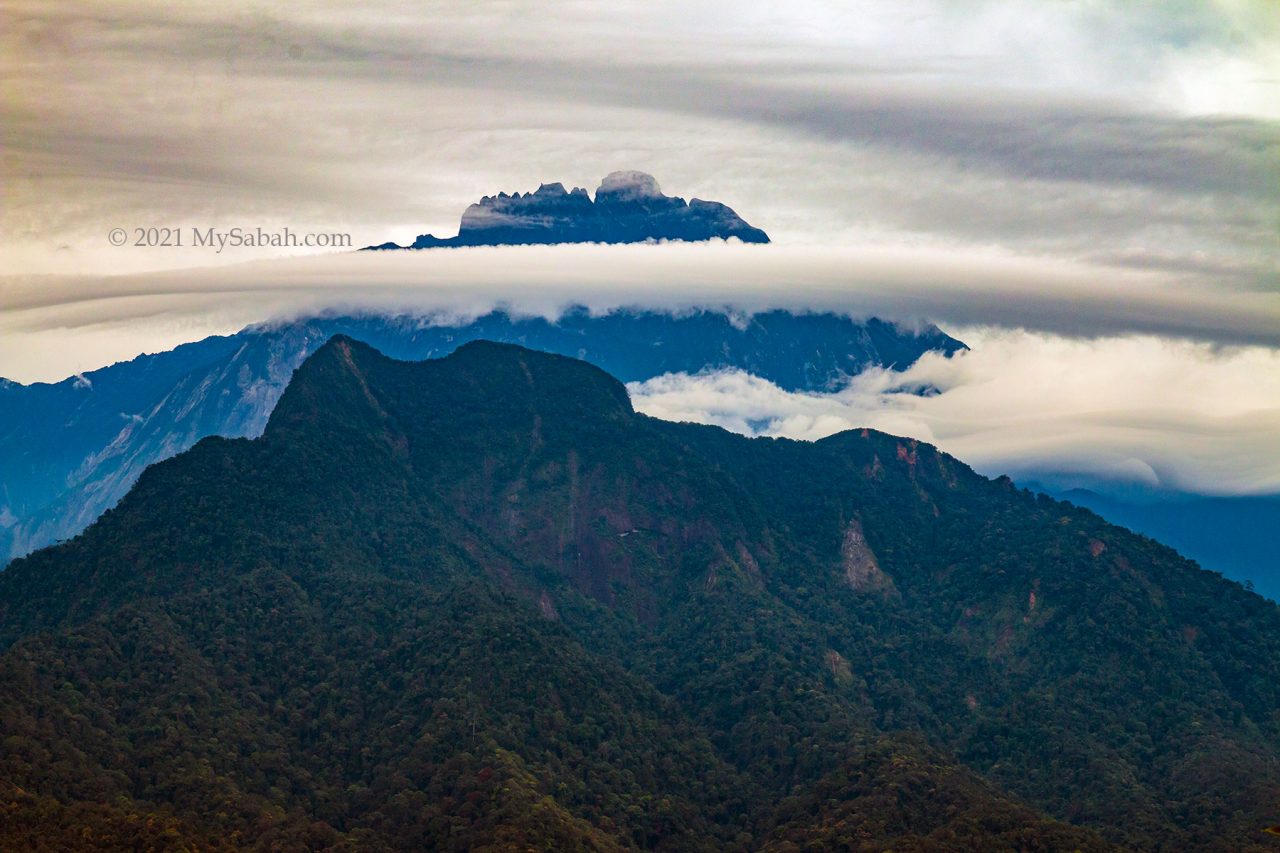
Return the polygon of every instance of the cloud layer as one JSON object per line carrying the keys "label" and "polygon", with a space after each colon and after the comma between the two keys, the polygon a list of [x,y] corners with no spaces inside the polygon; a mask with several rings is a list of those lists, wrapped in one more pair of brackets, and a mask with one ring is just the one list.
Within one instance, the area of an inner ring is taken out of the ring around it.
{"label": "cloud layer", "polygon": [[256,254],[112,248],[105,237],[111,227],[269,227],[352,232],[357,244],[451,232],[464,205],[485,193],[533,189],[543,179],[589,186],[616,167],[652,171],[670,192],[723,199],[783,243],[824,245],[908,240],[944,248],[994,247],[1121,269],[1154,268],[1210,278],[1223,287],[1275,289],[1280,273],[1280,28],[1270,0],[1123,4],[918,0],[912,3],[712,3],[685,4],[375,3],[355,12],[324,2],[292,4],[15,3],[0,37],[0,68],[9,82],[0,105],[6,135],[0,232],[7,270],[18,272],[114,272],[241,261]]}
{"label": "cloud layer", "polygon": [[811,439],[862,426],[932,442],[989,475],[1008,474],[1017,479],[1037,479],[1065,487],[1103,482],[1152,490],[1214,494],[1259,494],[1280,492],[1280,350],[1259,348],[1217,349],[1204,345],[1139,336],[1084,341],[1043,334],[966,330],[963,335],[975,348],[951,359],[928,355],[904,372],[875,370],[857,376],[846,390],[831,394],[791,393],[756,377],[737,372],[662,377],[629,386],[635,408],[657,417],[717,424],[745,434]]}
{"label": "cloud layer", "polygon": [[1031,329],[1087,338],[1139,332],[1189,338],[1215,344],[1280,346],[1280,293],[1228,289],[1167,272],[1138,269],[1104,270],[1090,264],[986,249],[961,250],[913,246],[812,247],[756,246],[713,243],[615,246],[506,247],[394,253],[350,253],[125,276],[13,277],[0,280],[0,374],[18,380],[56,379],[136,354],[148,342],[159,349],[205,334],[233,331],[251,322],[328,310],[390,310],[424,314],[474,315],[501,304],[522,313],[555,316],[567,306],[581,304],[601,311],[621,306],[660,308],[725,307],[747,312],[776,308],[832,311],[857,317],[876,316],[906,323],[938,322],[945,327],[988,325]]}
{"label": "cloud layer", "polygon": [[328,310],[409,312],[440,319],[471,316],[501,305],[519,313],[555,316],[567,305],[584,304],[599,312],[618,307],[831,310],[857,316],[880,315],[905,322],[936,320],[974,350],[951,360],[927,357],[904,373],[872,371],[836,395],[791,394],[746,375],[669,376],[630,388],[638,408],[657,416],[716,423],[747,433],[813,438],[866,425],[936,443],[983,471],[1070,485],[1108,481],[1151,489],[1233,494],[1280,492],[1280,298],[1267,292],[1232,292],[1150,269],[1103,275],[1089,266],[988,251],[961,252],[905,247],[847,248],[676,244],[668,245],[479,248],[419,253],[370,253],[309,257],[215,268],[121,276],[9,279],[0,290],[0,362],[19,379],[57,379],[120,358],[261,320]]}

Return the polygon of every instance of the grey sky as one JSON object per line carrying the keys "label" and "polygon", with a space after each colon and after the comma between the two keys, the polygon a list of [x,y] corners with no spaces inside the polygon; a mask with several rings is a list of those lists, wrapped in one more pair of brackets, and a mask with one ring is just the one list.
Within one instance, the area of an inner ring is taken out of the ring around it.
{"label": "grey sky", "polygon": [[351,231],[360,243],[451,231],[463,206],[483,193],[534,188],[543,179],[589,186],[615,167],[652,171],[670,192],[722,199],[785,243],[828,244],[860,239],[1000,246],[1027,253],[1161,266],[1201,275],[1207,263],[1233,286],[1273,286],[1280,269],[1280,18],[1271,2],[1060,3],[1043,0],[933,3],[484,3],[368,4],[357,10],[325,4],[10,3],[2,42],[5,204],[0,217],[0,246],[10,272],[107,272],[217,263],[254,256],[111,248],[105,234],[112,227],[239,225]]}

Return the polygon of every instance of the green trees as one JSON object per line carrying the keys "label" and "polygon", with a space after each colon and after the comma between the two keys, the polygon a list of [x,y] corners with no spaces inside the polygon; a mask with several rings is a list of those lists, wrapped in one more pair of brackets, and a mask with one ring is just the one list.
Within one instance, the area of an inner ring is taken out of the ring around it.
{"label": "green trees", "polygon": [[[17,562],[0,577],[0,763],[0,848],[34,837],[128,839],[146,849],[980,849],[1202,849],[1263,847],[1258,828],[1275,821],[1280,623],[1274,605],[1088,513],[986,480],[935,449],[881,434],[855,431],[816,444],[746,439],[716,429],[658,422],[633,414],[620,385],[586,364],[511,347],[475,344],[440,362],[400,363],[338,338],[300,368],[260,441],[206,439],[185,455],[149,469],[123,503],[77,540]],[[849,581],[849,531],[856,521],[861,559],[891,579],[893,593]]]}

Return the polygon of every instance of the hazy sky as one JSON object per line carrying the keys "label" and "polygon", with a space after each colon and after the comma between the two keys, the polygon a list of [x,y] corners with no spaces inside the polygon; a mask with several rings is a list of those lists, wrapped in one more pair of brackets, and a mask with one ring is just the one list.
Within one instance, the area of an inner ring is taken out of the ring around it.
{"label": "hazy sky", "polygon": [[[3,2],[0,26],[0,375],[24,381],[59,377],[271,316],[341,304],[469,311],[498,301],[549,313],[565,303],[822,307],[980,331],[994,351],[966,359],[950,390],[911,414],[915,431],[932,430],[946,448],[982,457],[984,445],[948,424],[969,387],[997,388],[982,406],[1006,413],[1009,424],[1032,424],[1042,403],[1016,371],[996,371],[997,356],[1048,369],[1066,357],[1088,366],[1092,385],[1075,384],[1059,420],[1079,438],[1069,451],[1027,429],[1005,444],[1052,459],[1120,459],[1129,447],[1112,426],[1171,399],[1156,439],[1182,460],[1173,479],[1257,491],[1229,448],[1264,450],[1277,403],[1244,389],[1271,388],[1280,336],[1280,9],[1273,0],[1041,0],[890,2],[510,3],[112,3]],[[112,247],[110,229],[238,227],[350,233],[355,245],[454,233],[462,207],[482,195],[555,181],[592,188],[615,168],[651,171],[669,193],[722,200],[774,237],[774,247],[589,247],[238,263],[281,251]],[[1192,406],[1178,377],[1207,363],[1202,380],[1217,383],[1205,406]],[[726,419],[724,384],[709,386],[699,385],[702,417]],[[1109,427],[1084,429],[1091,391],[1132,404],[1096,411]],[[854,388],[831,420],[880,407]],[[774,398],[779,428],[810,400]],[[648,389],[646,405],[675,405],[672,389]],[[1026,329],[1015,352],[997,329]]]}
{"label": "hazy sky", "polygon": [[1280,263],[1280,14],[1274,1],[1134,0],[1125,3],[1057,0],[886,2],[646,2],[266,3],[88,3],[6,2],[0,39],[4,181],[0,228],[5,268],[13,272],[114,272],[243,260],[251,254],[111,247],[106,236],[111,227],[282,227],[352,233],[357,244],[454,231],[461,208],[484,193],[532,189],[552,179],[593,189],[602,175],[619,167],[649,170],[671,193],[722,199],[782,243],[826,245],[851,241],[936,246],[995,246],[1035,255],[1212,276],[1233,287],[1274,287]]}

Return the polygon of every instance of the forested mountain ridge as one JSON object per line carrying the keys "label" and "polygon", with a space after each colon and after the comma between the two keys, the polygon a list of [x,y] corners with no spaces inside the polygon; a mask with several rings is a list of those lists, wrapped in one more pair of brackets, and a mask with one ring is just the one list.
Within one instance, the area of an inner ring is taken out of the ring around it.
{"label": "forested mountain ridge", "polygon": [[497,311],[466,320],[400,315],[323,316],[249,327],[232,336],[216,336],[52,383],[0,383],[0,563],[78,533],[122,497],[145,467],[185,450],[205,436],[254,437],[260,433],[295,368],[328,338],[341,333],[365,342],[394,357],[415,360],[444,356],[468,340],[501,340],[586,359],[628,382],[665,374],[734,366],[791,389],[826,390],[870,366],[907,366],[930,350],[952,354],[965,346],[931,325],[914,331],[875,318],[859,321],[829,313],[764,312],[747,317],[705,310],[674,314],[643,310],[619,310],[599,315],[577,306],[554,321]]}
{"label": "forested mountain ridge", "polygon": [[76,540],[14,562],[0,577],[0,771],[4,842],[71,828],[98,839],[130,832],[164,844],[299,849],[503,849],[526,844],[565,849],[1020,849],[1270,850],[1261,828],[1276,821],[1280,742],[1280,618],[1275,605],[1085,511],[984,478],[928,445],[864,430],[813,443],[743,438],[712,427],[660,422],[635,414],[619,382],[578,360],[480,342],[434,362],[395,362],[350,339],[336,338],[301,365],[259,440],[211,438],[146,472],[123,502]]}

